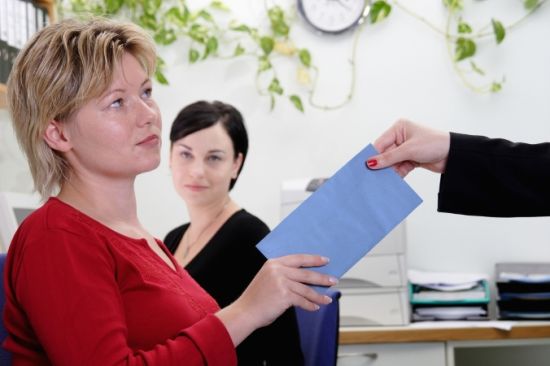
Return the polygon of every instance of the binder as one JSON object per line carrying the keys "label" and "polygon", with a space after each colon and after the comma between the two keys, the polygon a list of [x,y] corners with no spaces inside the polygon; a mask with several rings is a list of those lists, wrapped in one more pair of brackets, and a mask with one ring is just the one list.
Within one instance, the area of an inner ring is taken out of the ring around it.
{"label": "binder", "polygon": [[538,319],[536,320],[550,319],[550,263],[496,263],[495,268],[497,281],[498,297],[497,302],[499,319],[529,320]]}

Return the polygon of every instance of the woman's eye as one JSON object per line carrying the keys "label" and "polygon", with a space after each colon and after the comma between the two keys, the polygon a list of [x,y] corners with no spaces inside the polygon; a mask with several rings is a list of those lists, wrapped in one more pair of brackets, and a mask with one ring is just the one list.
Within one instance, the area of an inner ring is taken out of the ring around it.
{"label": "woman's eye", "polygon": [[152,88],[148,88],[144,90],[143,95],[146,98],[150,98],[152,95]]}
{"label": "woman's eye", "polygon": [[180,153],[180,156],[186,159],[190,159],[192,157],[191,153],[187,152],[188,151],[184,151]]}
{"label": "woman's eye", "polygon": [[120,108],[123,104],[123,100],[124,99],[120,98],[112,102],[110,106],[116,108]]}
{"label": "woman's eye", "polygon": [[209,161],[218,162],[216,161],[221,161],[222,159],[221,157],[216,155],[211,155],[213,156],[209,156],[208,159]]}

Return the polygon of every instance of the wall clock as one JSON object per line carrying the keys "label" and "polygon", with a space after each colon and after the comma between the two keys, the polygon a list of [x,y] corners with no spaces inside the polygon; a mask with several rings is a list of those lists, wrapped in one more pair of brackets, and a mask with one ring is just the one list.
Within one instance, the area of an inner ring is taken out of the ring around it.
{"label": "wall clock", "polygon": [[370,7],[370,0],[298,0],[298,9],[301,14],[308,23],[317,30],[323,33],[336,34],[344,32],[353,28],[359,24],[361,24],[368,14]]}

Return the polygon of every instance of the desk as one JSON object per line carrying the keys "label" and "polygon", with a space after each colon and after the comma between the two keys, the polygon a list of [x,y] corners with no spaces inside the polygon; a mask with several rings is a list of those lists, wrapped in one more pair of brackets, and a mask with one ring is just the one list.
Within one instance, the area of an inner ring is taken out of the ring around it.
{"label": "desk", "polygon": [[[451,322],[447,327],[445,322],[434,322],[432,323],[416,323],[408,326],[396,327],[346,327],[340,329],[338,366],[407,366],[411,365],[434,366],[491,366],[495,365],[504,366],[550,366],[550,322]],[[512,326],[509,330],[498,329],[504,326]]]}

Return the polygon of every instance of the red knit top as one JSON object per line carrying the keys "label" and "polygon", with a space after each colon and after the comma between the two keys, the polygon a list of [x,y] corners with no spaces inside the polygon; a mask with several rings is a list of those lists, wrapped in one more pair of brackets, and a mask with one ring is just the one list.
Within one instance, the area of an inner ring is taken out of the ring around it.
{"label": "red knit top", "polygon": [[121,235],[55,198],[51,198],[23,222],[10,245],[5,272],[6,303],[4,313],[4,322],[9,334],[3,346],[13,353],[13,365],[179,365],[236,365],[235,350],[226,328],[213,313],[219,309],[216,303],[178,264],[162,243],[157,242],[176,266],[176,272],[150,249],[145,239],[134,239]]}

